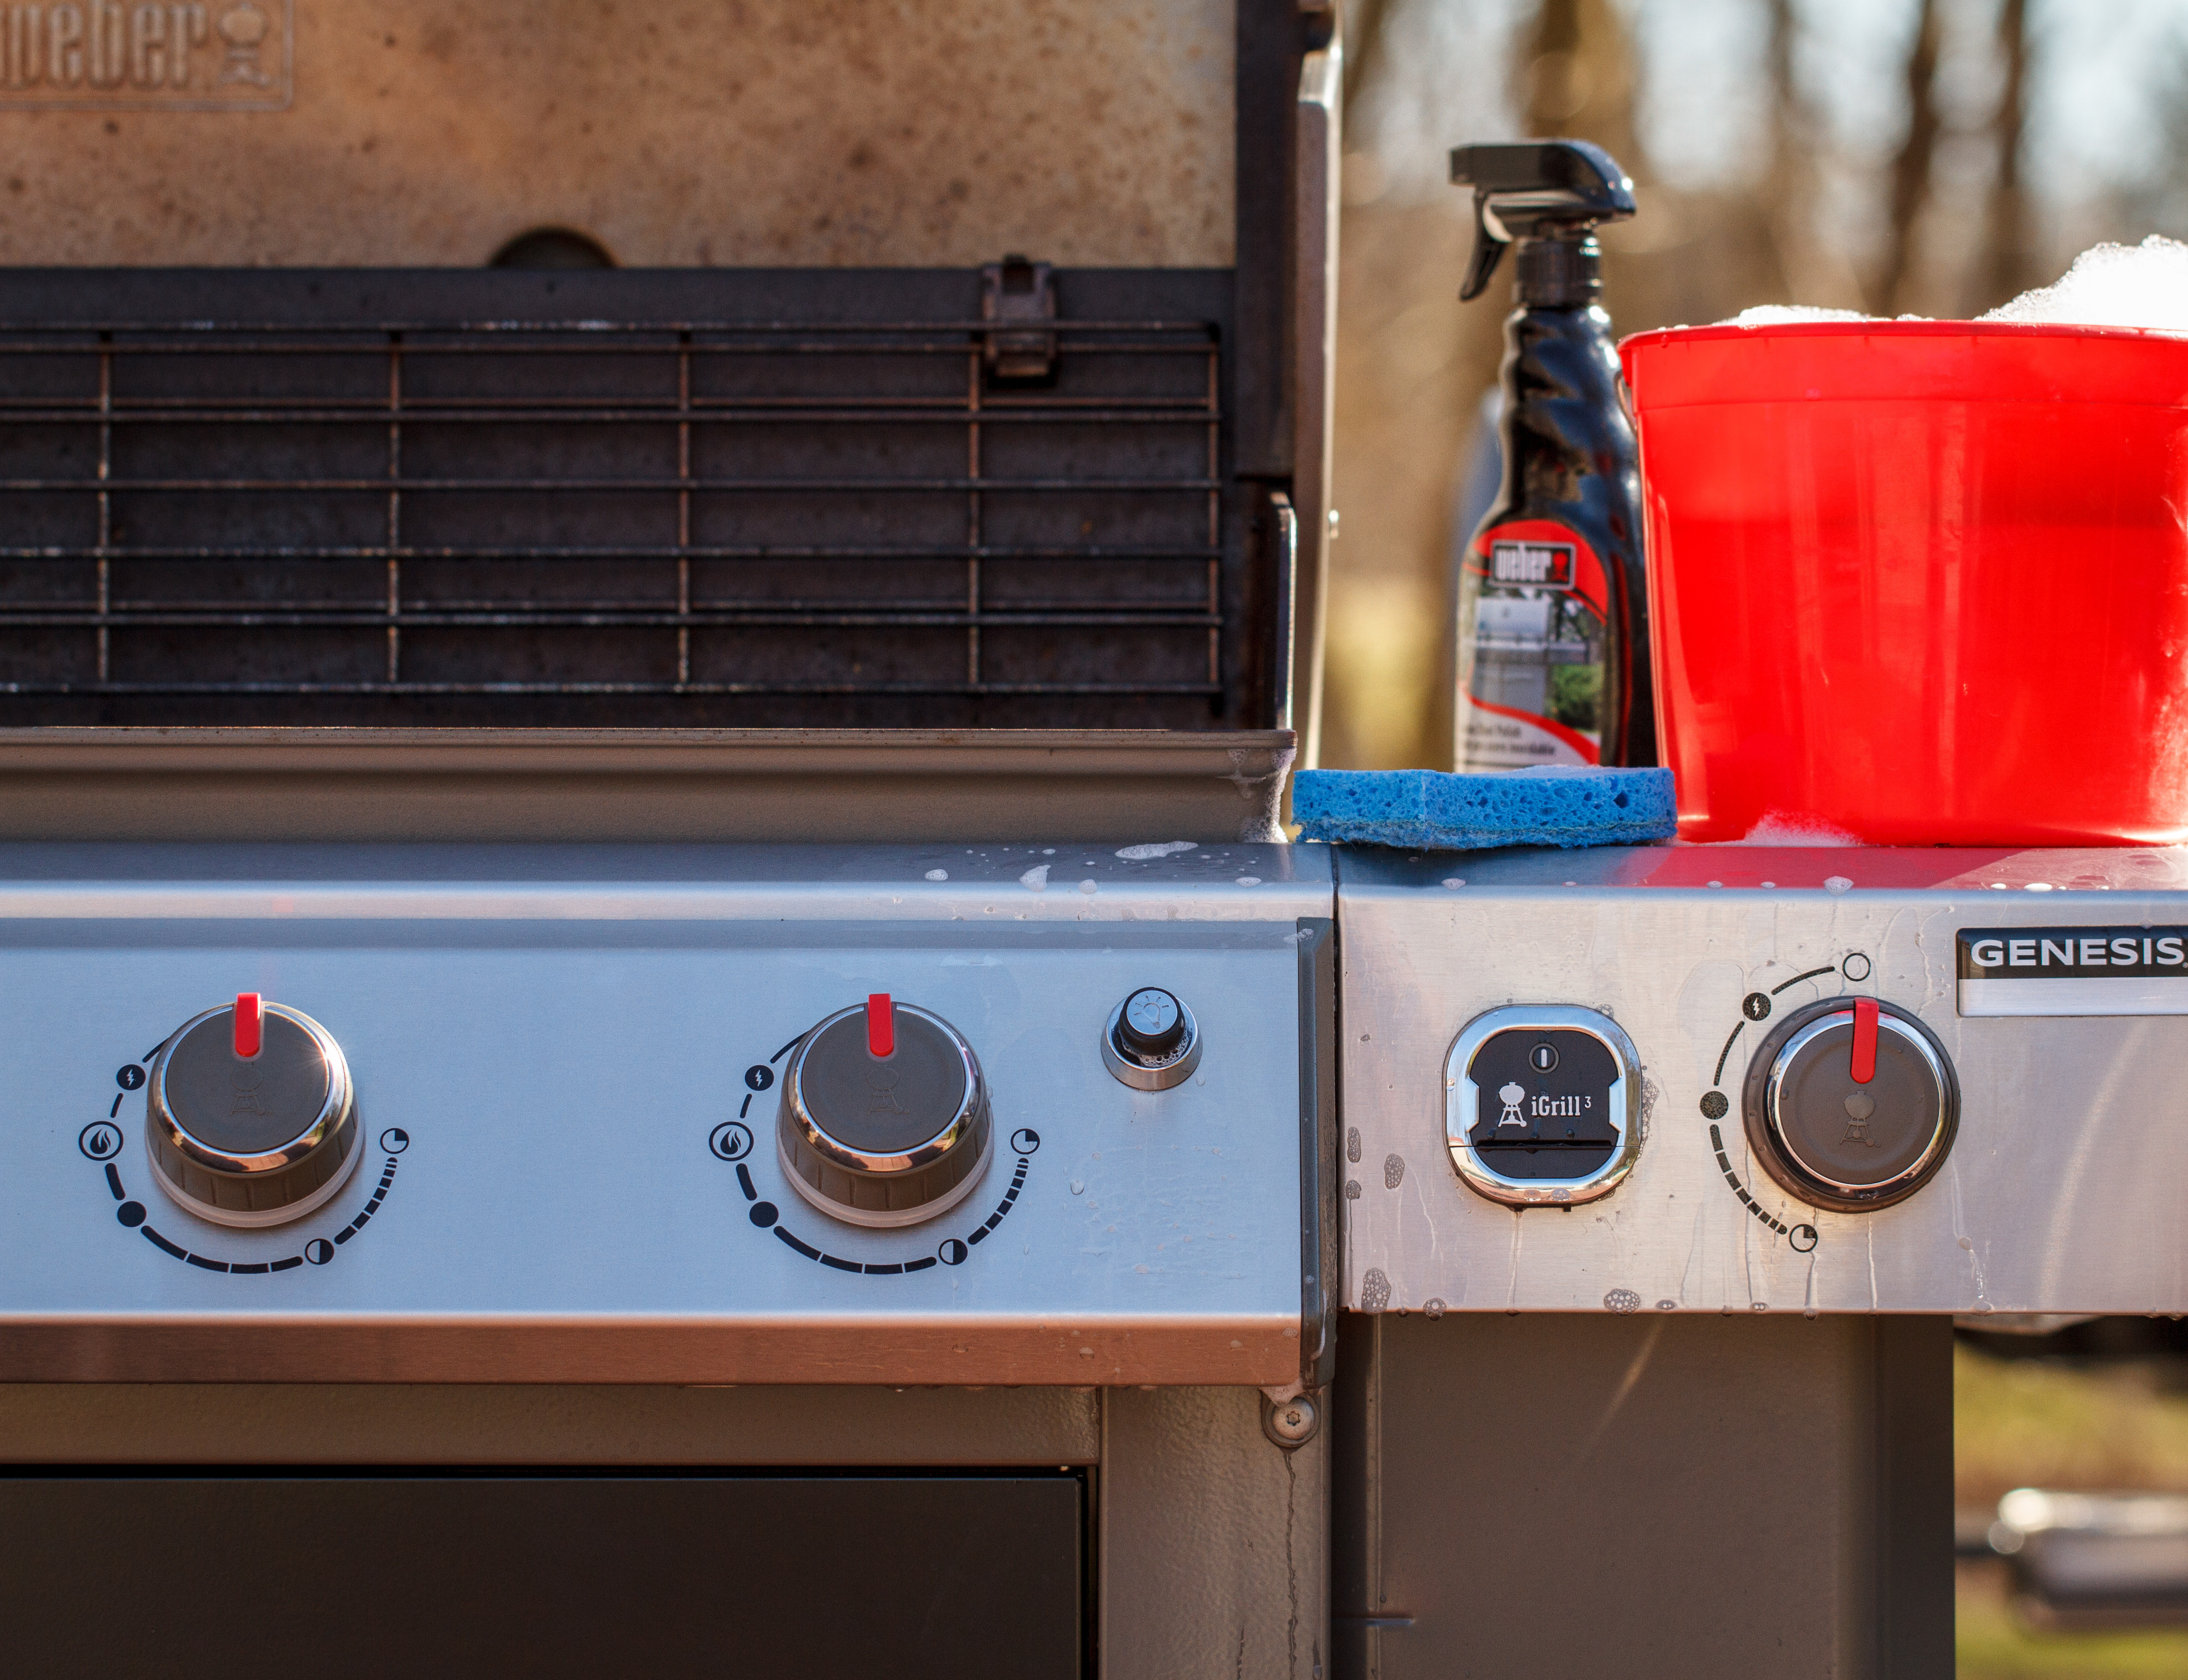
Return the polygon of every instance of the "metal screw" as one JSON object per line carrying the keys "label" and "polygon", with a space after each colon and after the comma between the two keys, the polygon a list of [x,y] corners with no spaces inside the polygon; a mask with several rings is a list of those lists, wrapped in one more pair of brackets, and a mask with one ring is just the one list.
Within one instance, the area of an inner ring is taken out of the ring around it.
{"label": "metal screw", "polygon": [[1317,1432],[1320,1420],[1318,1407],[1311,1397],[1303,1394],[1280,1403],[1264,1398],[1263,1418],[1264,1432],[1274,1445],[1289,1452],[1308,1443]]}

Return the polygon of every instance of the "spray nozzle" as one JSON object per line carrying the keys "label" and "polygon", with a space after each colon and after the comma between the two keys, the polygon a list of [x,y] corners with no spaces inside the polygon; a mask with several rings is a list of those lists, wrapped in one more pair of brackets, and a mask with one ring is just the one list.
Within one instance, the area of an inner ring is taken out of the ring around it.
{"label": "spray nozzle", "polygon": [[1607,151],[1588,142],[1560,140],[1462,146],[1451,153],[1451,178],[1455,184],[1473,186],[1476,240],[1459,297],[1469,301],[1486,289],[1508,245],[1515,240],[1583,237],[1599,223],[1630,217],[1636,211],[1631,179]]}

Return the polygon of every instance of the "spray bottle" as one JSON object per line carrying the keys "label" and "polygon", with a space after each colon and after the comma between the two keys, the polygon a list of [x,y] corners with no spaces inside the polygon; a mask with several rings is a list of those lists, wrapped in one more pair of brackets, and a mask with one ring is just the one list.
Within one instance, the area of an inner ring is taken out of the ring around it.
{"label": "spray bottle", "polygon": [[1604,150],[1582,141],[1551,141],[1460,147],[1452,153],[1452,182],[1473,188],[1476,240],[1460,297],[1470,301],[1485,290],[1508,244],[1517,241],[1516,307],[1504,323],[1502,489],[1465,549],[1458,584],[1456,769],[1469,771],[1558,764],[1653,765],[1655,756],[1637,444],[1601,291],[1598,224],[1635,213],[1631,180]]}

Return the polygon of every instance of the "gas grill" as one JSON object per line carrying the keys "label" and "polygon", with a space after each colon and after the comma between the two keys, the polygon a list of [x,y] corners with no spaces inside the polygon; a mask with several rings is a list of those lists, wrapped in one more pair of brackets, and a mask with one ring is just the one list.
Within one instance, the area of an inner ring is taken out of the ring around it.
{"label": "gas grill", "polygon": [[0,1053],[0,1161],[33,1212],[0,1228],[0,1604],[17,1672],[745,1672],[1054,1675],[1325,1674],[1336,1029],[1331,862],[1282,843],[1284,780],[1311,723],[1326,479],[1337,67],[1332,14],[1287,1],[841,14],[771,4],[696,14],[240,0],[206,7],[14,8],[0,104],[31,210],[0,245],[0,989],[37,1023]]}
{"label": "gas grill", "polygon": [[107,0],[0,19],[0,107],[25,200],[0,242],[0,1605],[12,1674],[746,1673],[1354,1680],[1458,1672],[1568,1677],[1617,1660],[1687,1676],[1927,1676],[1950,1660],[1949,1315],[2186,1311],[2169,1097],[2188,887],[2171,854],[1682,847],[1458,857],[1284,843],[1285,778],[1313,756],[1327,507],[1338,61],[1334,8],[1283,0],[629,10],[359,0],[125,8]]}

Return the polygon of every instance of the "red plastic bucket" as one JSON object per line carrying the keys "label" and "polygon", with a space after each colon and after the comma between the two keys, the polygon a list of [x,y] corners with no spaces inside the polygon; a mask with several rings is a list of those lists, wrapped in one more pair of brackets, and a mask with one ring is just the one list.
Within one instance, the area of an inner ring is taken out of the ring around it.
{"label": "red plastic bucket", "polygon": [[1677,777],[1681,836],[1692,840],[1737,840],[1757,830],[1825,829],[1875,844],[2174,843],[2188,839],[2188,339],[2127,330],[1960,323],[1831,324],[1677,330],[1637,335],[1620,348],[1638,414],[1661,752]]}

